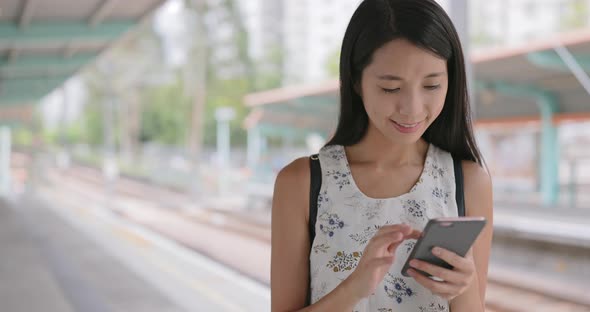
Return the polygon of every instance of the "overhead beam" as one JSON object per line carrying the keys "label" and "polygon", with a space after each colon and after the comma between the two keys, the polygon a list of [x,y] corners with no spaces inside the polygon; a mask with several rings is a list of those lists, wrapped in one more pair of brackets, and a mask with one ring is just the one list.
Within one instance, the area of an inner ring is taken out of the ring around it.
{"label": "overhead beam", "polygon": [[27,93],[20,93],[10,92],[7,94],[0,95],[0,106],[8,106],[27,105],[34,104],[38,103],[40,99],[48,94],[58,86],[54,86],[45,90],[31,91]]}
{"label": "overhead beam", "polygon": [[63,77],[57,77],[35,78],[22,79],[4,80],[0,81],[0,98],[9,97],[13,95],[24,94],[31,92],[37,92],[35,91],[46,92],[54,88],[59,85],[63,84],[63,82],[69,77],[65,76]]}
{"label": "overhead beam", "polygon": [[21,14],[19,19],[18,24],[21,29],[29,26],[33,16],[37,2],[37,0],[25,0]]}
{"label": "overhead beam", "polygon": [[39,85],[35,88],[23,89],[21,86],[17,89],[9,89],[1,91],[0,96],[0,105],[20,105],[25,104],[36,103],[42,98],[64,83],[64,80],[60,81],[54,81],[53,84],[47,84],[44,86]]}
{"label": "overhead beam", "polygon": [[329,119],[338,119],[338,114],[339,104],[336,100],[332,103],[323,103],[319,105],[310,105],[304,102],[303,98],[302,101],[288,104],[280,105],[270,105],[264,108],[265,111],[280,113],[287,113],[295,115],[304,116],[312,116]]}
{"label": "overhead beam", "polygon": [[18,57],[20,53],[20,51],[18,49],[14,48],[12,49],[11,49],[8,55],[8,61],[10,62],[14,62]]}
{"label": "overhead beam", "polygon": [[102,42],[106,43],[116,39],[134,25],[134,21],[116,21],[105,23],[92,27],[82,22],[54,22],[34,23],[25,29],[21,29],[9,22],[0,22],[0,48],[39,46],[50,44],[66,44],[70,42]]}
{"label": "overhead beam", "polygon": [[65,45],[63,52],[64,57],[69,58],[70,58],[77,52],[77,48],[74,44],[70,42]]}
{"label": "overhead beam", "polygon": [[34,106],[32,105],[20,105],[16,106],[10,106],[0,107],[0,123],[13,122],[21,122],[26,123],[31,121],[33,116]]}
{"label": "overhead beam", "polygon": [[568,68],[576,78],[586,91],[590,95],[590,78],[581,65],[574,57],[568,49],[562,45],[558,44],[554,48],[555,51],[559,56]]}
{"label": "overhead beam", "polygon": [[[552,51],[546,51],[542,52],[536,52],[527,54],[527,60],[532,64],[538,67],[548,69],[550,70],[569,71],[569,69],[566,64],[563,60],[556,52]],[[586,70],[590,70],[590,55],[574,55],[575,59],[580,66]]]}
{"label": "overhead beam", "polygon": [[86,53],[67,58],[60,56],[32,56],[22,57],[17,60],[13,62],[6,60],[0,59],[0,68],[15,69],[34,67],[60,66],[73,65],[82,65],[90,61],[95,58],[99,54],[95,53]]}
{"label": "overhead beam", "polygon": [[95,53],[86,53],[66,58],[59,56],[34,56],[22,57],[14,61],[0,59],[0,79],[24,77],[35,75],[50,75],[71,74],[79,68],[85,65],[94,59],[98,55]]}
{"label": "overhead beam", "polygon": [[0,82],[0,104],[25,103],[38,100],[49,93],[54,89],[64,83],[67,77],[52,77],[54,78],[34,79],[10,80]]}
{"label": "overhead beam", "polygon": [[41,68],[33,68],[29,70],[20,70],[16,71],[4,70],[0,67],[0,79],[20,79],[36,77],[50,77],[67,75],[70,76],[74,75],[78,71],[79,67],[69,66],[67,67]]}
{"label": "overhead beam", "polygon": [[103,0],[96,10],[94,12],[91,17],[90,17],[88,22],[90,26],[95,27],[99,24],[101,24],[111,11],[118,2],[118,0]]}
{"label": "overhead beam", "polygon": [[334,79],[324,83],[311,85],[299,86],[293,86],[270,90],[249,94],[244,97],[244,102],[245,106],[250,107],[265,105],[270,105],[287,101],[297,98],[309,96],[316,96],[321,94],[332,95],[330,94],[338,95],[338,90],[340,83],[338,79]]}
{"label": "overhead beam", "polygon": [[264,124],[257,125],[254,129],[261,135],[265,137],[274,137],[299,138],[305,139],[308,135],[313,134],[319,134],[323,136],[327,136],[333,131],[323,128],[313,128],[293,127],[293,126],[268,123],[262,123]]}
{"label": "overhead beam", "polygon": [[[262,119],[258,121],[257,126],[264,124],[271,125],[275,125],[281,127],[293,128],[308,129],[321,129],[326,130],[332,127],[332,123],[324,118],[317,116],[299,116],[291,114],[285,113],[280,113],[264,110]],[[334,120],[333,125],[334,127],[336,124],[336,120]]]}

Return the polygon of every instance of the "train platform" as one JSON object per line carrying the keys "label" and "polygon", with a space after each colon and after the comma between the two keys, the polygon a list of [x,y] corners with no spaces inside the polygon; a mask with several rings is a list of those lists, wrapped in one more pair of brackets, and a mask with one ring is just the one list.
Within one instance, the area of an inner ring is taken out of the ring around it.
{"label": "train platform", "polygon": [[183,311],[155,288],[128,269],[119,261],[94,242],[64,222],[50,211],[41,207],[41,203],[31,200],[25,202],[13,203],[2,202],[0,206],[0,240],[3,255],[0,259],[0,301],[6,311],[161,311]]}
{"label": "train platform", "polygon": [[57,207],[36,196],[30,195],[11,201],[0,201],[0,246],[2,253],[0,260],[0,292],[1,310],[15,312],[45,311],[49,312],[92,311],[108,312],[119,311],[269,311],[268,303],[269,295],[266,289],[235,272],[156,234],[129,223],[103,210],[92,210],[93,203],[89,202],[85,205],[78,204],[82,209],[74,210]]}
{"label": "train platform", "polygon": [[[88,311],[83,306],[84,300],[102,302],[103,311],[128,311],[131,305],[144,303],[140,298],[147,296],[156,303],[150,305],[154,311],[269,311],[270,219],[267,210],[244,210],[237,207],[205,207],[204,203],[217,201],[212,197],[198,205],[188,197],[178,197],[171,193],[160,193],[151,186],[118,184],[122,189],[109,191],[99,184],[80,180],[73,176],[55,176],[51,177],[52,183],[39,187],[34,194],[23,195],[11,203],[2,203],[2,223],[2,229],[13,229],[11,234],[1,233],[0,249],[13,244],[8,258],[0,271],[1,280],[21,279],[20,284],[7,291],[1,288],[2,296],[11,297],[15,311],[35,311],[36,307],[20,306],[33,303],[25,302],[23,294],[28,293],[50,303],[41,306],[57,306],[53,311]],[[495,235],[490,266],[488,297],[491,311],[521,311],[523,305],[535,307],[536,311],[590,311],[590,301],[587,297],[590,276],[588,271],[590,230],[587,226],[588,216],[586,209],[565,210],[498,203],[495,208]],[[41,241],[55,249],[54,254],[65,255],[66,260],[54,260],[43,253]],[[119,291],[110,290],[100,278],[105,276],[110,282],[122,280]],[[28,267],[20,263],[31,263],[44,272],[27,278]],[[504,300],[506,293],[515,293],[520,290],[524,292],[509,301]],[[140,307],[130,308],[135,311],[153,311]],[[88,264],[89,259],[107,259],[91,262],[96,268]],[[28,248],[28,253],[18,254],[19,249]],[[103,269],[101,263],[116,263]],[[1,283],[3,287],[11,287],[11,283]],[[31,278],[45,279],[35,283]]]}

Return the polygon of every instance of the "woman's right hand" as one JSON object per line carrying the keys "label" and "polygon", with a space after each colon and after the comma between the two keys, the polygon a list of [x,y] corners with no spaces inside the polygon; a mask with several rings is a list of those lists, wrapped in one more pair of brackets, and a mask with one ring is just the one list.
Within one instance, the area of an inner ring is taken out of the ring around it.
{"label": "woman's right hand", "polygon": [[356,268],[347,279],[355,295],[359,300],[367,297],[375,292],[376,288],[389,270],[395,259],[395,254],[398,246],[406,239],[417,239],[422,235],[420,231],[412,229],[409,225],[403,224],[397,224],[393,225],[386,225],[380,228],[368,243],[363,252],[363,254]]}

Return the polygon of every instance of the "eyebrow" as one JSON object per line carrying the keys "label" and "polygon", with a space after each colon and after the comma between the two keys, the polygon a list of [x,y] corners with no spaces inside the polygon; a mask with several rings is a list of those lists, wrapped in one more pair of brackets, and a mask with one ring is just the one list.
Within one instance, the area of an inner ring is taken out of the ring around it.
{"label": "eyebrow", "polygon": [[[383,75],[379,75],[378,78],[381,80],[404,80],[404,79],[398,76],[387,74]],[[441,76],[447,74],[444,72],[438,72],[436,73],[432,73],[424,77],[425,78],[431,78]]]}

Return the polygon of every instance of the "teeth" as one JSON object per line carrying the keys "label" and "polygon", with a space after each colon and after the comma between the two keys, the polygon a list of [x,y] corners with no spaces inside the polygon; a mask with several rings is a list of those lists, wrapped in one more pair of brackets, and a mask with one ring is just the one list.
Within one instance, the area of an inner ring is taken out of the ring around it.
{"label": "teeth", "polygon": [[396,123],[399,125],[406,128],[411,128],[416,126],[417,124],[418,126],[418,123],[412,124],[408,124]]}

